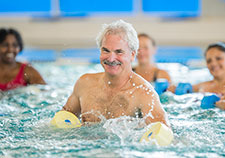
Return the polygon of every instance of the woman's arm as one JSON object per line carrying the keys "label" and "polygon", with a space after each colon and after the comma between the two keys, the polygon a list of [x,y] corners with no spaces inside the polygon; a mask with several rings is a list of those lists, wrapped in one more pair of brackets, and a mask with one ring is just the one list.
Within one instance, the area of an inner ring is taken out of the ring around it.
{"label": "woman's arm", "polygon": [[24,77],[28,84],[46,84],[46,83],[38,71],[30,65],[27,65],[25,68]]}

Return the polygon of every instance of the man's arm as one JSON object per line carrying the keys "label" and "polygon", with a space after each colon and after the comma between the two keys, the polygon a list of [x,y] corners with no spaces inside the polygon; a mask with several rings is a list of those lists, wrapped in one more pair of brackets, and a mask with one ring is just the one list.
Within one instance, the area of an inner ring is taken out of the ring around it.
{"label": "man's arm", "polygon": [[155,122],[161,122],[170,127],[167,117],[166,113],[162,107],[158,96],[156,92],[154,91],[150,92],[152,93],[146,94],[145,93],[141,96],[143,96],[142,100],[145,101],[142,104],[141,110],[144,118],[147,125],[148,124]]}
{"label": "man's arm", "polygon": [[78,117],[80,116],[81,112],[81,108],[79,98],[79,93],[78,95],[80,85],[80,81],[78,80],[75,85],[74,88],[74,89],[72,93],[68,99],[66,103],[63,107],[62,110],[65,110],[70,112],[74,114]]}

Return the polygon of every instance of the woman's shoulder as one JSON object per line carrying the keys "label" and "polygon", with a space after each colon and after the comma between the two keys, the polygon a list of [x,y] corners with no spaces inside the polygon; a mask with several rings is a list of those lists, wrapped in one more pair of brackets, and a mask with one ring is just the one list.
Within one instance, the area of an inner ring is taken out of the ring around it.
{"label": "woman's shoulder", "polygon": [[137,87],[138,89],[138,87],[142,88],[146,87],[144,88],[148,88],[153,89],[152,85],[149,83],[151,82],[149,82],[143,78],[143,77],[138,74],[135,73],[132,77],[133,86]]}
{"label": "woman's shoulder", "polygon": [[24,62],[20,64],[22,65],[20,66],[24,67],[26,73],[36,73],[37,71],[30,63],[26,63]]}
{"label": "woman's shoulder", "polygon": [[21,71],[21,69],[25,71],[26,71],[28,64],[29,63],[21,62],[16,62],[17,66],[17,69],[20,69]]}
{"label": "woman's shoulder", "polygon": [[168,72],[165,70],[159,68],[155,68],[155,74],[157,78],[164,78],[168,80],[170,83],[171,79],[171,78]]}
{"label": "woman's shoulder", "polygon": [[209,86],[213,84],[213,83],[212,79],[211,81],[207,81],[198,83],[199,84],[194,84],[192,87],[194,92],[206,91],[204,90],[208,88],[209,87],[211,87]]}
{"label": "woman's shoulder", "polygon": [[207,86],[213,84],[213,80],[209,80],[211,81],[207,81],[201,82],[197,84],[194,85],[198,86]]}
{"label": "woman's shoulder", "polygon": [[165,70],[157,67],[155,67],[154,71],[158,73],[164,74],[168,74],[169,73]]}

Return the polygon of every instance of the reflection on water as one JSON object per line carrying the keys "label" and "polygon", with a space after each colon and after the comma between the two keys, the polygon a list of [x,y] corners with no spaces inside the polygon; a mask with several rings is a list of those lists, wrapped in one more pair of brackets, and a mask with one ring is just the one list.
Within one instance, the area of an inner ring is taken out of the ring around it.
{"label": "reflection on water", "polygon": [[83,72],[95,72],[101,70],[100,65],[73,66],[59,66],[52,64],[35,65],[46,79],[49,84],[46,86],[31,86],[10,91],[0,93],[0,157],[130,157],[221,157],[225,157],[225,112],[216,108],[207,110],[200,109],[200,102],[204,95],[197,93],[178,96],[168,92],[163,94],[160,99],[168,115],[175,137],[172,145],[165,147],[158,147],[149,143],[139,143],[139,139],[146,130],[142,128],[143,122],[141,119],[127,117],[125,116],[119,118],[107,120],[94,124],[75,129],[57,129],[49,125],[50,120],[54,115],[56,111],[60,110],[65,103],[72,90],[76,80]]}

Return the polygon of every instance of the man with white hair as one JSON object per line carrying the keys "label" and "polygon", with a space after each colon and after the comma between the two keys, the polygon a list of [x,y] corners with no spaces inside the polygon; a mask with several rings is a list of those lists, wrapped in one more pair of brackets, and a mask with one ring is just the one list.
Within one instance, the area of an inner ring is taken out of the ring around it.
{"label": "man with white hair", "polygon": [[127,23],[122,20],[119,20],[107,25],[105,24],[102,31],[99,34],[97,38],[97,43],[101,52],[100,61],[105,71],[100,73],[90,74],[85,74],[78,79],[75,85],[72,93],[63,109],[73,113],[77,116],[81,116],[83,122],[99,122],[102,118],[111,119],[123,116],[130,116],[143,118],[146,124],[158,121],[168,125],[165,112],[160,104],[159,98],[154,89],[147,81],[132,71],[131,63],[134,61],[139,44],[136,31],[134,29],[131,24]]}

